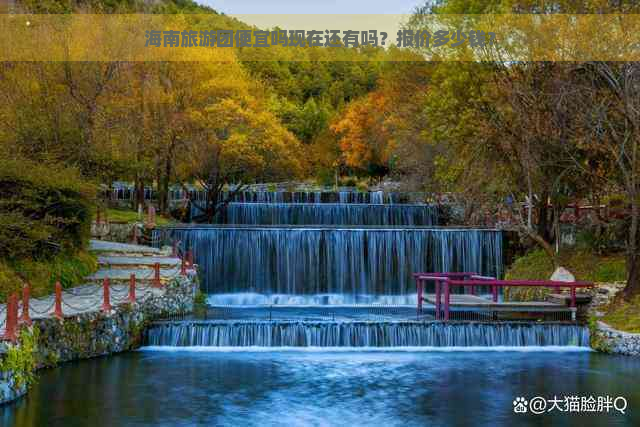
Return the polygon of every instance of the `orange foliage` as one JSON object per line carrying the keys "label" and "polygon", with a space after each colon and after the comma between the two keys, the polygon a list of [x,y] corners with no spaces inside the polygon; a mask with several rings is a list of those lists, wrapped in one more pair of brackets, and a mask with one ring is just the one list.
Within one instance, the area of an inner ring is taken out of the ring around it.
{"label": "orange foliage", "polygon": [[372,165],[383,166],[387,164],[391,150],[389,142],[390,138],[386,121],[390,104],[388,97],[380,91],[376,91],[369,94],[364,97],[350,103],[341,117],[331,125],[331,129],[338,137],[338,144],[342,152],[344,162],[347,166],[359,169],[365,169]]}

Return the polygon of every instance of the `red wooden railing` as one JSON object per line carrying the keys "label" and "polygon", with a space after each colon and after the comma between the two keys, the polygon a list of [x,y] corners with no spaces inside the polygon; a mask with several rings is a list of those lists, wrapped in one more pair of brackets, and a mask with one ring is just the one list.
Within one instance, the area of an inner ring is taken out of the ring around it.
{"label": "red wooden railing", "polygon": [[[502,287],[537,287],[558,289],[567,288],[570,290],[570,308],[576,308],[576,288],[589,288],[595,285],[589,282],[566,282],[546,280],[501,280],[491,277],[481,276],[474,273],[416,273],[414,276],[417,285],[418,297],[417,309],[419,315],[422,311],[423,293],[424,282],[432,280],[435,284],[435,315],[436,319],[440,318],[441,310],[445,321],[449,320],[450,304],[450,292],[452,287],[463,287],[470,290],[473,295],[475,286],[489,286],[491,290],[493,302],[498,303],[498,289]],[[444,302],[442,302],[442,293],[444,293]]]}
{"label": "red wooden railing", "polygon": [[[22,314],[18,316],[19,309],[18,294],[14,293],[7,297],[5,327],[3,332],[0,336],[0,340],[16,341],[19,324],[31,325],[32,321],[30,313],[30,287],[28,284],[23,287],[22,302]],[[56,282],[55,287],[54,300],[52,306],[45,310],[49,314],[63,321],[64,317],[63,308],[63,303],[69,306],[68,302],[63,301],[63,290],[60,282]],[[94,307],[105,312],[110,312],[113,308],[111,301],[111,287],[109,278],[104,278],[102,285],[102,305]],[[181,258],[180,275],[184,276],[188,274],[188,269],[193,269],[193,255],[191,251]],[[135,274],[131,274],[129,284],[129,291],[125,301],[133,305],[136,301],[136,278]],[[155,263],[152,270],[153,277],[151,283],[151,288],[157,288],[162,287],[160,272],[160,263]],[[95,291],[99,292],[99,288]],[[53,308],[52,312],[49,311]]]}

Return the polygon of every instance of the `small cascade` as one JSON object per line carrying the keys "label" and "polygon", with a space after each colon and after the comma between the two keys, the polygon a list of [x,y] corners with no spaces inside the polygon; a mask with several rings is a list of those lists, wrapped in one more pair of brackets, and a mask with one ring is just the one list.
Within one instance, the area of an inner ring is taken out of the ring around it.
{"label": "small cascade", "polygon": [[[317,203],[370,204],[379,204],[408,203],[410,198],[401,198],[398,193],[389,193],[381,191],[287,191],[259,191],[247,190],[233,194],[229,192],[224,192],[223,197],[226,201],[230,196],[233,202],[244,203]],[[415,194],[415,197],[424,199],[425,194]]]}
{"label": "small cascade", "polygon": [[223,214],[219,216],[217,223],[230,224],[274,225],[282,224],[293,225],[350,225],[373,226],[427,226],[438,225],[438,210],[436,206],[424,205],[357,204],[339,203],[230,203],[226,208]]}
{"label": "small cascade", "polygon": [[452,323],[404,321],[390,322],[343,322],[267,321],[214,321],[210,322],[195,322],[155,323],[146,331],[145,345],[181,347],[199,346],[210,347],[247,347],[251,346],[266,347],[492,347],[589,346],[589,332],[587,327],[574,325],[523,323]]}
{"label": "small cascade", "polygon": [[164,230],[169,241],[180,241],[185,247],[193,250],[196,263],[201,267],[204,289],[210,294],[253,293],[265,295],[281,294],[288,295],[308,295],[339,294],[353,300],[360,296],[407,295],[416,293],[412,273],[420,271],[472,271],[491,276],[500,276],[502,272],[502,234],[495,230],[432,228],[380,228],[252,226],[184,226]]}
{"label": "small cascade", "polygon": [[[153,241],[158,246],[180,241],[184,250],[192,250],[201,274],[203,288],[209,295],[208,300],[213,304],[290,304],[311,305],[358,304],[414,304],[416,289],[412,273],[423,271],[465,271],[500,277],[502,273],[502,235],[500,230],[441,227],[438,205],[407,203],[421,198],[416,194],[375,191],[260,191],[254,190],[223,195],[234,199],[216,216],[217,225],[183,225],[154,230]],[[192,217],[202,216],[195,202],[192,206]]]}

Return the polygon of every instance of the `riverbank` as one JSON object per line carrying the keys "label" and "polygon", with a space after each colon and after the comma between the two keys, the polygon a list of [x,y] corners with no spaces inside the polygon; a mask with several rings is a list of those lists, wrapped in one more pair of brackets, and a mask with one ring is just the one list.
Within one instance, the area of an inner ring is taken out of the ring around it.
{"label": "riverbank", "polygon": [[[64,362],[98,357],[122,352],[139,347],[145,326],[152,320],[192,312],[194,300],[197,290],[197,277],[195,269],[188,269],[185,275],[175,274],[163,274],[160,286],[155,287],[141,279],[135,290],[135,303],[130,302],[130,286],[111,284],[110,297],[112,307],[107,311],[99,304],[103,297],[101,285],[89,285],[74,289],[74,294],[67,294],[68,298],[63,300],[64,317],[59,319],[46,309],[40,315],[34,313],[33,323],[30,327],[22,326],[16,344],[0,343],[0,354],[3,372],[0,378],[0,404],[9,402],[26,394],[34,370],[55,366]],[[146,265],[145,258],[153,256],[155,261],[158,256],[157,250],[145,252],[143,247],[127,245],[103,245],[100,254],[109,255],[109,267],[101,272],[100,278],[114,276],[115,282],[123,271],[137,271],[138,278]],[[129,270],[118,268],[117,257],[121,257]],[[34,301],[33,306],[47,305],[48,301]]]}
{"label": "riverbank", "polygon": [[601,321],[597,321],[597,326],[592,332],[591,344],[594,349],[601,352],[630,356],[640,356],[640,333],[631,333],[618,330]]}

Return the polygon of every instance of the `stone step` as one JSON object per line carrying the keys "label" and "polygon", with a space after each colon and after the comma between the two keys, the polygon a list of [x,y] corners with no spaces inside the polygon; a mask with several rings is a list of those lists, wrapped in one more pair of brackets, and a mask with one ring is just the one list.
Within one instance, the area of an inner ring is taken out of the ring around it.
{"label": "stone step", "polygon": [[[571,296],[569,293],[565,294],[553,293],[547,295],[547,301],[551,302],[551,303],[569,306],[571,301]],[[592,296],[588,294],[582,293],[576,293],[576,302],[578,305],[583,304],[587,304],[591,302]]]}
{"label": "stone step", "polygon": [[[137,281],[142,283],[151,282],[154,277],[153,270],[149,269],[131,268],[127,269],[123,268],[115,268],[111,269],[102,269],[87,278],[88,283],[100,283],[107,277],[113,282],[124,282],[129,281],[131,274],[135,274]],[[161,268],[160,273],[161,281],[166,281],[180,274],[180,265],[172,268]]]}
{"label": "stone step", "polygon": [[98,256],[98,263],[102,268],[115,269],[152,269],[156,263],[159,263],[161,267],[167,268],[180,267],[182,259],[178,258],[155,256],[133,257],[123,256]]}
{"label": "stone step", "polygon": [[95,240],[90,240],[90,250],[107,256],[157,256],[163,253],[157,248],[147,246],[128,244],[114,242]]}

